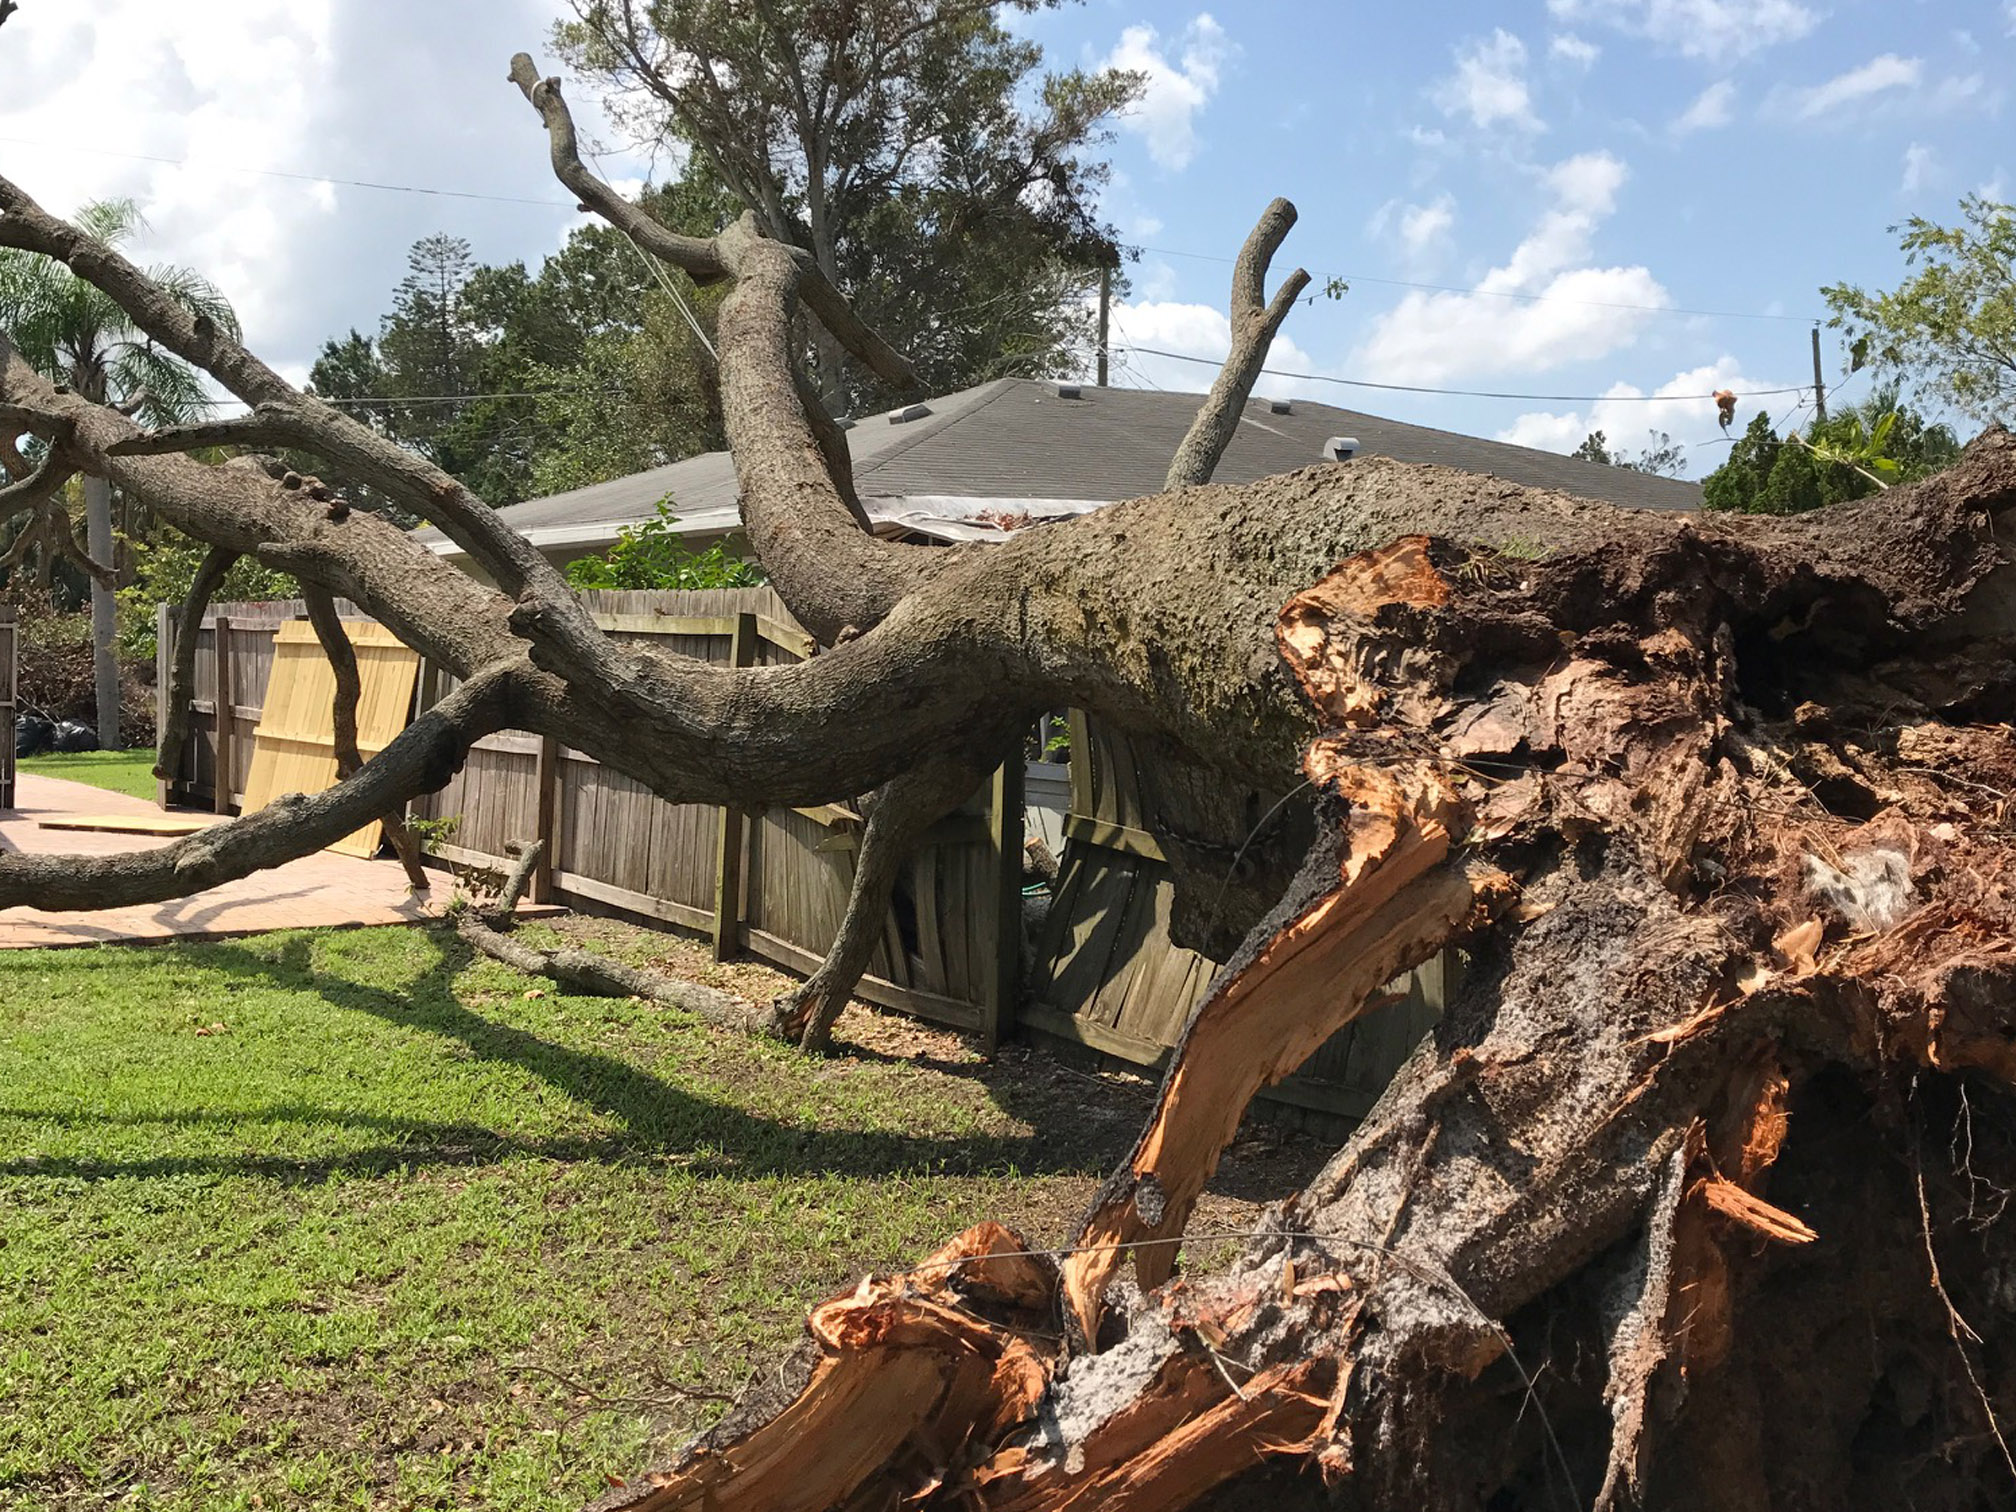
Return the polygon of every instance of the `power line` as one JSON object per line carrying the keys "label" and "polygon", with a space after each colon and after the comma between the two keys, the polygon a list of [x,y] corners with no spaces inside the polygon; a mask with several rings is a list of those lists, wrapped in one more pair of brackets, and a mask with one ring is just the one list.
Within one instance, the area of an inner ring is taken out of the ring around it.
{"label": "power line", "polygon": [[[1386,391],[1458,397],[1470,397],[1531,402],[1607,403],[1628,402],[1666,402],[1711,396],[1678,394],[1595,395],[1540,394],[1468,390],[1356,380],[1329,375],[1262,368],[1262,374],[1291,379]],[[1131,348],[1138,353],[1219,367],[1223,365],[1221,360],[1135,345]],[[1803,392],[1803,387],[1793,386],[1753,391],[1738,397],[1752,398]]]}
{"label": "power line", "polygon": [[188,159],[91,147],[0,135],[0,141],[11,144],[224,173],[249,175],[307,183],[325,183],[363,189],[436,197],[574,210],[580,207],[569,201],[489,194],[453,189],[344,178],[333,175],[212,164]]}
{"label": "power line", "polygon": [[[2,135],[0,142],[140,162],[309,183],[323,183],[376,191],[579,211],[580,205],[564,200],[503,195],[379,181],[358,180],[329,174],[255,168]],[[1579,299],[1574,297],[1455,286],[1354,273],[1323,273],[1322,278],[1444,293],[1536,303],[1563,303],[1588,307],[1694,317],[1742,319],[1818,324],[1816,317]],[[1228,264],[1236,262],[1231,256],[1137,245],[1135,252]],[[1324,296],[1320,292],[1306,296],[1302,302],[1311,303]]]}
{"label": "power line", "polygon": [[[1470,295],[1536,303],[1564,303],[1589,307],[1697,317],[1767,320],[1809,324],[1818,324],[1818,317],[1707,309],[1579,299],[1569,296],[1537,294],[1438,284],[1351,273],[1323,274],[1316,275],[1324,278],[1462,295]],[[1237,260],[1226,256],[1143,246],[1133,249],[1139,252],[1230,264]],[[1306,302],[1322,297],[1321,293],[1304,297]]]}

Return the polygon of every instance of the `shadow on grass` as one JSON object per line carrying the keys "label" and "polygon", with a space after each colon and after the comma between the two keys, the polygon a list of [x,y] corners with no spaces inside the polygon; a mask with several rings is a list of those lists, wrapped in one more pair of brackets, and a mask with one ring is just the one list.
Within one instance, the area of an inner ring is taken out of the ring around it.
{"label": "shadow on grass", "polygon": [[[201,1111],[132,1117],[129,1122],[196,1125],[254,1120],[318,1121],[384,1133],[386,1142],[317,1159],[273,1155],[166,1155],[125,1160],[60,1157],[0,1161],[0,1176],[90,1179],[187,1175],[254,1175],[292,1184],[313,1184],[341,1175],[488,1163],[516,1154],[580,1162],[671,1164],[700,1174],[887,1176],[1082,1173],[1103,1170],[1111,1156],[1084,1159],[1086,1151],[1060,1151],[1040,1134],[956,1137],[792,1127],[683,1089],[614,1056],[561,1045],[472,1011],[456,998],[453,982],[471,959],[467,946],[449,932],[431,935],[437,958],[407,988],[395,993],[315,970],[308,936],[286,939],[276,959],[228,942],[201,947],[205,966],[222,974],[315,992],[333,1006],[458,1042],[476,1059],[515,1065],[586,1106],[622,1121],[623,1129],[603,1135],[523,1139],[476,1125],[441,1123],[286,1104],[255,1114]],[[126,1122],[121,1116],[22,1114],[59,1123]]]}

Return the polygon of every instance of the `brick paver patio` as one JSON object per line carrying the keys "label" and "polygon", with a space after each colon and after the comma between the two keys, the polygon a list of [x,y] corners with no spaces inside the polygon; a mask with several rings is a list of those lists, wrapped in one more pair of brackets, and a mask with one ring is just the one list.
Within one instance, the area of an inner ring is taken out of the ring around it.
{"label": "brick paver patio", "polygon": [[[184,898],[156,904],[79,913],[54,913],[23,907],[0,909],[0,949],[226,937],[294,927],[415,923],[435,916],[429,904],[409,894],[401,867],[391,860],[370,861],[324,852]],[[59,814],[158,814],[153,803],[70,781],[22,773],[17,778],[16,809],[0,812],[0,852],[102,855],[175,843],[167,838],[40,828],[38,821]],[[432,891],[441,902],[449,896],[450,879],[441,875]]]}

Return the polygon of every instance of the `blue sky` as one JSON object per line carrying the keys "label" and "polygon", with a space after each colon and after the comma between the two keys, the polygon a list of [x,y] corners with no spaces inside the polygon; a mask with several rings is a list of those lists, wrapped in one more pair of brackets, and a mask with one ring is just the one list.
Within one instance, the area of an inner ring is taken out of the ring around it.
{"label": "blue sky", "polygon": [[[1302,213],[1280,264],[1353,277],[1349,295],[1298,309],[1274,366],[1374,381],[1551,394],[1750,392],[1810,382],[1810,321],[1687,316],[1678,309],[1808,317],[1825,312],[1818,286],[1840,280],[1892,284],[1902,268],[1889,225],[1912,213],[1951,220],[1963,192],[2008,193],[2007,78],[2016,59],[2016,8],[1989,0],[1899,3],[1881,0],[1531,0],[1518,4],[1343,5],[1294,0],[1220,7],[1096,0],[1043,17],[1029,28],[1058,59],[1123,61],[1152,70],[1151,99],[1120,135],[1111,208],[1125,236],[1144,247],[1121,340],[1168,350],[1221,352],[1228,268],[1184,253],[1229,256],[1270,194],[1286,194]],[[1702,397],[1667,403],[1529,404],[1284,383],[1283,388],[1398,417],[1565,449],[1596,425],[1630,448],[1655,424],[1691,444],[1720,436]],[[1134,366],[1166,387],[1197,387],[1210,370],[1144,356]],[[1371,281],[1387,278],[1494,292],[1464,296]],[[1719,451],[1691,449],[1692,475],[1711,470]],[[1758,401],[1788,419],[1805,395]],[[1822,334],[1829,382],[1840,372],[1837,345]]]}
{"label": "blue sky", "polygon": [[[1713,468],[1719,435],[1704,394],[1725,385],[1746,394],[1810,382],[1809,327],[1823,282],[1894,283],[1902,268],[1888,225],[1913,212],[1950,220],[1963,192],[2007,195],[2016,179],[2005,85],[2016,59],[2016,2],[1993,0],[1526,0],[1517,4],[1089,1],[1018,22],[1061,64],[1119,62],[1153,74],[1145,105],[1120,125],[1108,210],[1126,239],[1144,248],[1117,323],[1123,380],[1201,390],[1211,368],[1142,354],[1143,346],[1215,358],[1224,347],[1228,260],[1270,196],[1288,195],[1303,215],[1280,263],[1353,280],[1343,300],[1308,303],[1292,316],[1274,366],[1367,381],[1561,395],[1668,394],[1667,400],[1519,403],[1274,380],[1271,387],[1430,424],[1567,450],[1596,425],[1630,449],[1655,425],[1688,444],[1693,476]],[[542,51],[552,0],[26,0],[0,34],[0,169],[59,211],[107,193],[138,197],[152,227],[143,254],[202,267],[237,300],[257,348],[298,376],[325,336],[376,322],[413,239],[440,229],[467,237],[483,260],[539,259],[579,220],[548,176],[536,122],[502,75],[512,50]],[[394,193],[335,182],[342,178],[473,191],[527,204]],[[1746,402],[1792,419],[1803,394]],[[610,172],[633,177],[645,166],[616,152]]]}

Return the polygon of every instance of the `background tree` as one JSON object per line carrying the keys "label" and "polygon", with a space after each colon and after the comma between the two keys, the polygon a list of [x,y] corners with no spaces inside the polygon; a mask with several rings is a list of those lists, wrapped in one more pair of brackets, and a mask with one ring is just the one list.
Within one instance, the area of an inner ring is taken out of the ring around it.
{"label": "background tree", "polygon": [[1961,224],[1949,228],[1917,216],[1902,225],[1901,245],[1907,265],[1918,269],[1894,290],[1870,292],[1846,283],[1821,290],[1833,312],[1832,326],[1845,330],[1857,365],[1873,365],[1881,373],[1981,421],[2006,424],[2016,417],[2016,209],[1972,194],[1961,201]]}
{"label": "background tree", "polygon": [[[157,347],[136,325],[131,315],[101,290],[60,262],[12,249],[0,251],[0,325],[28,361],[94,402],[113,405],[160,425],[185,423],[207,410],[205,389],[191,365]],[[94,573],[91,593],[96,692],[96,725],[102,745],[119,746],[120,685],[116,580]],[[203,277],[186,269],[164,266],[149,269],[149,276],[184,310],[235,340],[238,320],[225,297]],[[104,477],[85,474],[83,484],[89,560],[116,573],[112,488]],[[78,225],[107,246],[123,245],[145,227],[136,204],[129,199],[89,203],[78,213]]]}
{"label": "background tree", "polygon": [[1570,455],[1582,460],[1676,478],[1684,476],[1686,469],[1684,449],[1665,432],[1647,431],[1653,442],[1634,459],[1627,459],[1623,452],[1611,450],[1605,431],[1590,432]]}
{"label": "background tree", "polygon": [[[1084,292],[1115,259],[1115,234],[1099,220],[1093,199],[1108,170],[1091,152],[1105,139],[1105,121],[1137,97],[1143,82],[1136,74],[1076,70],[1037,77],[1041,48],[1006,31],[991,0],[575,0],[576,20],[558,26],[555,41],[578,73],[606,91],[621,122],[640,137],[688,148],[773,238],[805,248],[824,277],[847,294],[865,321],[912,358],[921,386],[939,393],[1008,373],[1041,376],[1080,362],[1090,331]],[[820,327],[810,333],[815,381],[832,414],[867,407],[891,395]],[[1011,10],[1036,11],[1060,0],[1013,0]]]}
{"label": "background tree", "polygon": [[1766,413],[1759,412],[1720,467],[1704,481],[1704,505],[1709,509],[1764,514],[1791,514],[1870,496],[1888,485],[1928,478],[1956,462],[1962,448],[1950,429],[1900,405],[1897,386],[1890,383],[1859,404],[1838,410],[1825,421],[1816,421],[1799,441],[1779,439]]}
{"label": "background tree", "polygon": [[1602,465],[1617,465],[1617,460],[1610,451],[1606,433],[1600,429],[1589,433],[1579,445],[1570,453],[1571,457]]}
{"label": "background tree", "polygon": [[[578,228],[533,277],[522,264],[479,265],[462,240],[438,235],[414,243],[408,271],[374,337],[354,330],[326,342],[311,374],[312,386],[382,433],[405,444],[500,505],[627,475],[722,445],[718,392],[706,346],[722,291],[699,289],[682,270],[657,266],[619,233],[601,224]],[[640,202],[671,225],[709,235],[728,217],[728,202],[706,179],[692,175],[672,186],[646,190]]]}

